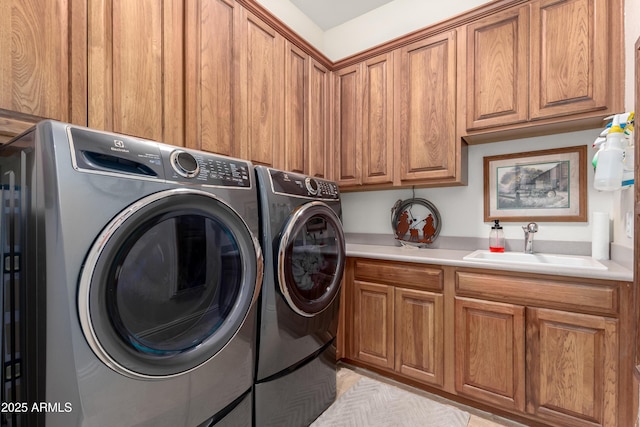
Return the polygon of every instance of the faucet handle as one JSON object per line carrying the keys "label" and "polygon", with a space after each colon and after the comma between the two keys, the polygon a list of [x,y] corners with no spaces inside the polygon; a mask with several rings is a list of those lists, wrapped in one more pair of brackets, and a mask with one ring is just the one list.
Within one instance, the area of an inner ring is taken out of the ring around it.
{"label": "faucet handle", "polygon": [[530,233],[535,233],[538,231],[538,227],[537,223],[533,222],[532,222],[523,227],[522,225],[523,230],[524,230]]}

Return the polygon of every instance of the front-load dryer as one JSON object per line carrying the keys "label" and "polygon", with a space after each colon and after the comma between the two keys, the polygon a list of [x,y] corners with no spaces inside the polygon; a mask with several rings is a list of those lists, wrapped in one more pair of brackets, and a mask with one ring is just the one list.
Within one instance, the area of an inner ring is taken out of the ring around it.
{"label": "front-load dryer", "polygon": [[262,283],[263,261],[258,236],[259,224],[255,176],[250,162],[52,121],[44,121],[0,149],[2,274],[4,327],[2,331],[3,401],[2,425],[29,427],[180,426],[251,425],[257,297]]}
{"label": "front-load dryer", "polygon": [[336,355],[335,341],[337,330],[341,282],[345,263],[345,243],[341,220],[340,194],[336,183],[303,175],[256,165],[260,199],[261,231],[260,235],[265,261],[265,272],[260,304],[255,396],[255,426],[307,426],[334,401],[336,393]]}

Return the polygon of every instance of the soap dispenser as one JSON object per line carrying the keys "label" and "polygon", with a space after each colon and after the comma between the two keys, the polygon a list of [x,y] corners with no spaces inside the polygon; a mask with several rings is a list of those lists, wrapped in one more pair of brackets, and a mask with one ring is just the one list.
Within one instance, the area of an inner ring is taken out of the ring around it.
{"label": "soap dispenser", "polygon": [[500,224],[498,219],[496,219],[491,229],[489,239],[489,248],[490,252],[505,252],[505,240],[502,226]]}

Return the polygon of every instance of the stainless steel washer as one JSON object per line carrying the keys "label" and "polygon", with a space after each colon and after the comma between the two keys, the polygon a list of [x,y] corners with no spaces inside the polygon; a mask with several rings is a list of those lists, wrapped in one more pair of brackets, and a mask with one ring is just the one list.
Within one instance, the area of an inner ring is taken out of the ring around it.
{"label": "stainless steel washer", "polygon": [[261,240],[265,258],[265,273],[260,306],[255,395],[255,418],[257,426],[295,426],[308,425],[334,401],[336,393],[336,368],[335,341],[340,300],[339,296],[345,260],[345,244],[341,221],[341,203],[337,183],[256,165],[260,196]]}
{"label": "stainless steel washer", "polygon": [[[4,320],[3,339],[14,344],[3,346],[3,364],[10,373],[5,378],[1,401],[26,402],[31,409],[3,415],[3,426],[168,426],[251,425],[256,306],[262,280],[263,260],[258,237],[259,223],[254,168],[249,162],[46,120],[0,149],[0,171],[3,199],[13,207],[2,210],[3,290],[13,293],[13,300],[3,299]],[[43,402],[52,406],[36,412],[31,406]]]}

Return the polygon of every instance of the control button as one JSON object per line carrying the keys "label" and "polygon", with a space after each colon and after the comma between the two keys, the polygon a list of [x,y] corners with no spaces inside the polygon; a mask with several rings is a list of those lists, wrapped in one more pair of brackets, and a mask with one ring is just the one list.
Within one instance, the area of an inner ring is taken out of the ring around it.
{"label": "control button", "polygon": [[174,170],[180,175],[187,178],[192,178],[196,176],[199,172],[200,168],[198,163],[194,156],[184,151],[180,150],[175,150],[171,155],[171,164]]}
{"label": "control button", "polygon": [[312,195],[317,195],[319,190],[318,182],[315,179],[308,177],[305,180],[305,185],[308,192]]}

